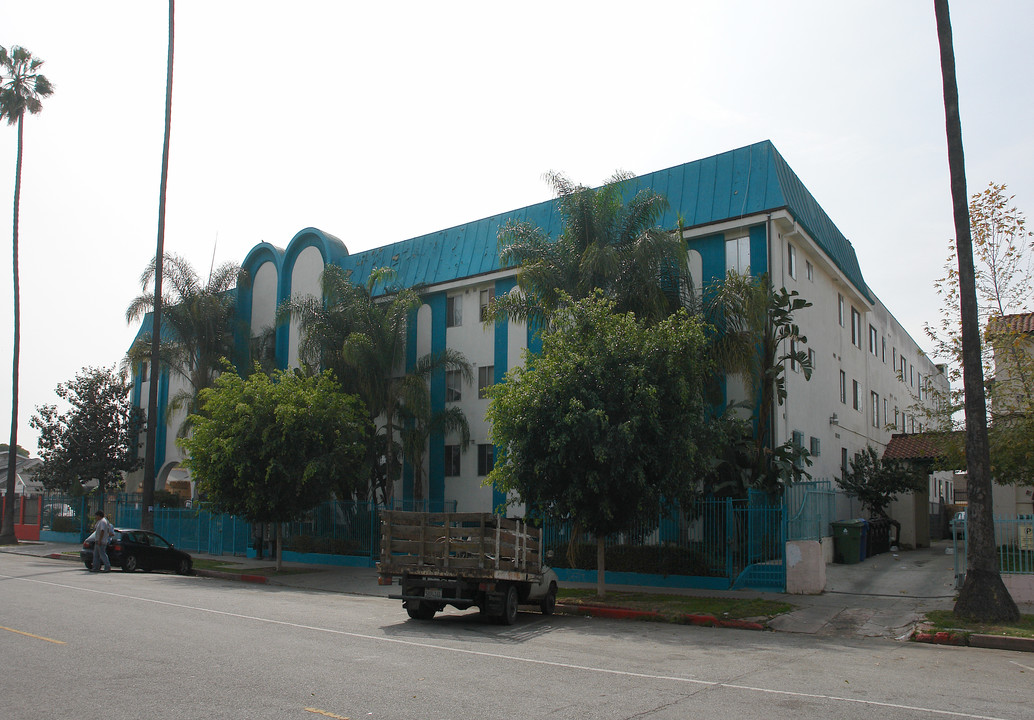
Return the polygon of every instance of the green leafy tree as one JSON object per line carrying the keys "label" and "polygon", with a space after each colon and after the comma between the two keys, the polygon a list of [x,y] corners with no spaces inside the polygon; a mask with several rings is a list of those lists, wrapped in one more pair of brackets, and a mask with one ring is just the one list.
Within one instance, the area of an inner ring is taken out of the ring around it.
{"label": "green leafy tree", "polygon": [[281,564],[280,524],[295,519],[329,497],[344,482],[350,482],[353,492],[360,487],[368,428],[364,406],[356,396],[345,394],[329,372],[309,377],[293,372],[277,372],[271,377],[256,371],[245,379],[229,370],[215,380],[214,386],[200,392],[200,411],[193,416],[193,434],[178,441],[190,456],[184,463],[198,483],[199,492],[228,512],[242,515],[251,521],[277,523],[277,569]]}
{"label": "green leafy tree", "polygon": [[124,486],[124,474],[136,470],[140,465],[138,439],[142,417],[142,411],[134,405],[131,398],[132,383],[124,375],[111,368],[88,367],[81,370],[73,380],[58,384],[55,393],[69,408],[62,413],[56,405],[40,405],[29,426],[39,431],[39,455],[43,462],[35,476],[49,489],[79,494],[87,482],[95,480],[101,493]]}
{"label": "green leafy tree", "polygon": [[[236,315],[236,294],[233,290],[242,276],[239,266],[229,263],[216,267],[205,282],[187,261],[177,255],[167,255],[164,260],[165,275],[163,305],[163,325],[166,331],[161,343],[161,364],[185,380],[188,387],[170,398],[169,414],[185,408],[192,414],[196,409],[196,400],[201,390],[210,387],[222,368],[224,359],[231,357],[234,349],[234,326]],[[154,308],[154,295],[148,288],[156,278],[157,267],[153,260],[141,276],[142,293],[132,301],[126,312],[127,323],[139,321]],[[130,349],[128,359],[132,363],[149,360],[152,333],[144,333]],[[190,429],[189,415],[179,430],[182,436]]]}
{"label": "green leafy tree", "polygon": [[[17,148],[14,191],[12,245],[13,297],[13,342],[10,447],[17,447],[19,395],[20,320],[19,239],[19,222],[21,181],[23,158],[23,130],[25,113],[38,114],[42,109],[42,99],[51,96],[55,86],[39,71],[44,62],[22,47],[14,46],[9,51],[0,45],[0,120],[6,120],[9,125],[17,125]],[[0,525],[0,545],[18,543],[14,531],[14,502],[7,502]],[[6,497],[14,497],[17,476],[16,463],[9,463],[6,478]]]}
{"label": "green leafy tree", "polygon": [[529,507],[560,517],[569,517],[597,540],[598,594],[604,595],[604,540],[608,534],[657,523],[661,503],[687,497],[696,490],[712,456],[718,432],[703,386],[713,370],[707,354],[706,330],[701,319],[680,312],[651,326],[638,321],[634,314],[613,313],[617,303],[597,295],[568,305],[565,297],[553,323],[555,330],[544,335],[542,355],[527,356],[528,366],[510,369],[504,382],[489,389],[492,442],[504,450],[484,482],[513,493]]}
{"label": "green leafy tree", "polygon": [[796,292],[772,286],[767,275],[753,276],[730,272],[725,279],[709,287],[709,314],[718,331],[712,348],[718,365],[725,372],[740,375],[749,395],[741,406],[751,412],[753,420],[752,447],[745,452],[742,447],[723,474],[735,494],[744,494],[748,485],[776,494],[785,483],[796,481],[807,475],[804,467],[811,464],[806,450],[788,441],[777,445],[773,436],[774,411],[785,402],[787,396],[785,371],[788,363],[798,365],[806,380],[811,380],[812,366],[806,349],[807,339],[796,323],[794,314],[812,305]]}
{"label": "green leafy tree", "polygon": [[496,299],[496,316],[513,318],[545,326],[567,298],[576,300],[588,297],[598,288],[614,301],[618,312],[635,312],[638,318],[654,321],[691,302],[692,296],[686,264],[686,248],[680,232],[663,231],[657,224],[669,207],[666,198],[650,189],[642,189],[625,203],[624,196],[632,174],[617,172],[598,190],[573,183],[561,173],[549,173],[545,177],[556,195],[558,210],[564,230],[555,239],[527,221],[510,220],[499,232],[500,261],[505,266],[518,267],[517,281],[521,292]]}
{"label": "green leafy tree", "polygon": [[850,495],[857,498],[869,512],[871,518],[886,518],[889,505],[897,499],[898,495],[922,491],[926,487],[928,474],[925,469],[903,461],[883,459],[871,444],[855,457],[844,472],[839,484]]}
{"label": "green leafy tree", "polygon": [[968,507],[967,514],[967,574],[953,612],[959,616],[985,622],[1018,620],[1020,612],[1001,579],[996,552],[992,511],[992,484],[984,386],[972,236],[966,184],[965,164],[951,25],[947,0],[934,0],[935,15],[940,55],[953,212],[957,247],[963,378],[965,393],[967,484]]}

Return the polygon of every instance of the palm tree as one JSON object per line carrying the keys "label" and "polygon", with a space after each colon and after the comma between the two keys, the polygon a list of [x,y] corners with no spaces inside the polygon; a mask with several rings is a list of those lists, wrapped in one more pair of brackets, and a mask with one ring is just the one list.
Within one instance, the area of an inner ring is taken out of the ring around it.
{"label": "palm tree", "polygon": [[[163,325],[163,272],[165,216],[168,180],[168,167],[170,148],[174,51],[174,0],[169,0],[167,71],[163,149],[159,197],[159,204],[153,303],[152,308],[153,326],[160,329]],[[157,438],[157,424],[158,390],[157,383],[152,382],[149,386],[146,427],[144,473],[142,484],[141,528],[153,530],[153,516],[152,511],[156,470],[155,465]],[[150,363],[152,368],[160,368],[160,332],[155,332],[152,337],[150,352]]]}
{"label": "palm tree", "polygon": [[773,413],[786,399],[785,362],[799,364],[806,379],[810,379],[812,368],[807,352],[800,348],[808,342],[794,321],[793,314],[812,305],[794,292],[773,288],[766,273],[757,277],[730,272],[725,278],[710,288],[709,312],[712,324],[719,330],[711,347],[719,367],[742,378],[749,394],[745,405],[754,415],[752,462],[750,482],[769,491],[776,491],[784,468],[793,473],[797,465],[791,461],[788,468],[778,462],[794,451],[792,445],[777,446],[772,435]]}
{"label": "palm tree", "polygon": [[976,281],[958,95],[952,34],[947,0],[935,0],[934,4],[940,53],[949,165],[959,273],[959,295],[961,318],[963,373],[965,404],[968,511],[967,516],[967,574],[954,609],[956,615],[984,622],[1019,620],[1019,610],[1001,579],[995,545],[991,490],[992,486],[979,321],[976,297]]}
{"label": "palm tree", "polygon": [[398,428],[404,457],[410,464],[413,470],[413,500],[419,502],[424,500],[424,460],[428,439],[434,435],[459,434],[461,450],[465,450],[470,444],[470,429],[465,415],[458,406],[450,406],[432,413],[429,393],[425,382],[423,394],[418,393],[400,408],[399,415],[400,424]]}
{"label": "palm tree", "polygon": [[[370,447],[369,463],[373,494],[386,504],[390,501],[393,487],[401,475],[399,434],[405,426],[404,408],[411,408],[410,417],[424,417],[428,423],[432,417],[417,409],[429,404],[428,383],[433,374],[457,370],[468,383],[473,381],[473,371],[462,353],[449,349],[419,357],[410,369],[406,370],[406,347],[410,318],[423,302],[415,289],[393,287],[394,272],[385,268],[373,270],[364,287],[353,283],[338,266],[325,267],[321,280],[324,298],[296,298],[286,302],[278,309],[278,324],[292,317],[298,318],[302,337],[299,348],[300,359],[309,371],[332,369],[345,390],[359,395],[365,403],[376,432]],[[375,298],[374,290],[380,286],[388,292]]]}
{"label": "palm tree", "polygon": [[[180,256],[166,255],[163,264],[166,270],[165,291],[161,300],[165,309],[162,322],[169,336],[160,339],[160,366],[183,377],[190,389],[182,390],[169,400],[169,414],[186,407],[189,414],[194,412],[197,396],[201,390],[210,386],[223,367],[224,359],[231,357],[234,349],[234,319],[236,315],[236,294],[233,290],[241,278],[241,268],[229,262],[215,269],[204,283],[192,266]],[[157,265],[153,260],[141,276],[142,293],[132,301],[126,312],[127,322],[139,321],[153,309],[154,297],[149,288],[157,273]],[[154,336],[154,325],[151,332],[144,336],[130,349],[128,359],[134,363],[151,357],[151,347]],[[186,420],[180,430],[181,436],[190,429]],[[157,385],[158,374],[154,371],[151,385]]]}
{"label": "palm tree", "polygon": [[[14,191],[12,247],[13,253],[13,291],[14,323],[12,377],[12,409],[9,447],[17,447],[18,402],[19,398],[20,321],[19,252],[19,219],[21,175],[23,158],[23,126],[25,113],[38,114],[42,109],[42,99],[52,95],[54,88],[48,79],[38,71],[45,61],[35,57],[25,48],[13,46],[10,51],[0,45],[0,119],[6,119],[9,125],[17,124],[17,147],[15,187]],[[9,463],[6,480],[6,498],[0,535],[0,544],[17,544],[14,530],[14,503],[16,480],[16,463]]]}
{"label": "palm tree", "polygon": [[680,232],[662,231],[656,224],[669,208],[666,198],[649,189],[642,189],[626,203],[623,195],[632,174],[617,172],[598,190],[573,183],[561,173],[548,173],[545,178],[555,192],[564,230],[555,240],[530,223],[510,220],[498,233],[502,265],[519,267],[517,278],[522,293],[497,299],[496,316],[546,324],[563,303],[564,294],[574,301],[588,297],[597,287],[616,303],[616,312],[634,311],[637,316],[648,320],[660,319],[692,299],[686,267],[686,248]]}

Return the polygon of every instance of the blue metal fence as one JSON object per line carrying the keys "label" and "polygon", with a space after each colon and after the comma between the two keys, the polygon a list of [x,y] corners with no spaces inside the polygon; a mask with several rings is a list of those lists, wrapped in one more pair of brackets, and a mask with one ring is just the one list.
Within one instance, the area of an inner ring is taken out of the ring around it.
{"label": "blue metal fence", "polygon": [[[1023,514],[1021,515],[994,515],[995,539],[999,568],[1001,574],[1034,575],[1034,515]],[[967,565],[968,531],[968,517],[960,522],[953,521],[951,529],[954,551],[956,587],[960,589],[964,582]]]}
{"label": "blue metal fence", "polygon": [[816,480],[794,483],[786,488],[784,494],[784,504],[787,510],[787,539],[792,541],[801,540],[820,540],[831,535],[830,523],[834,520],[836,508],[836,493],[830,480]]}

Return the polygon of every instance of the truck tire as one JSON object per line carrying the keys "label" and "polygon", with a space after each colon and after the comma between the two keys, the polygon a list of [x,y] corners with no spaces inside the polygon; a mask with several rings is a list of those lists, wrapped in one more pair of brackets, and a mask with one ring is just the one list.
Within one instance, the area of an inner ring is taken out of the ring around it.
{"label": "truck tire", "polygon": [[550,615],[554,614],[556,602],[557,591],[557,587],[555,583],[551,583],[548,591],[541,601],[540,608],[543,615]]}
{"label": "truck tire", "polygon": [[433,604],[421,601],[408,601],[406,609],[410,618],[425,621],[433,619],[437,611],[437,607]]}
{"label": "truck tire", "polygon": [[518,588],[514,585],[509,585],[505,591],[505,598],[503,607],[503,611],[499,618],[500,623],[506,625],[513,625],[516,621],[518,611],[519,599]]}

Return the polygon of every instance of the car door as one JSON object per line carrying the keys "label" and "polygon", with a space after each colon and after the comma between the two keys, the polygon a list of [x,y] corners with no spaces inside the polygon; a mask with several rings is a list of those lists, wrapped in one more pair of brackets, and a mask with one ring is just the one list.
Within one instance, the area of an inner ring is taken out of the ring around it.
{"label": "car door", "polygon": [[148,532],[147,534],[153,559],[152,567],[155,569],[174,570],[176,563],[169,543],[156,533]]}

